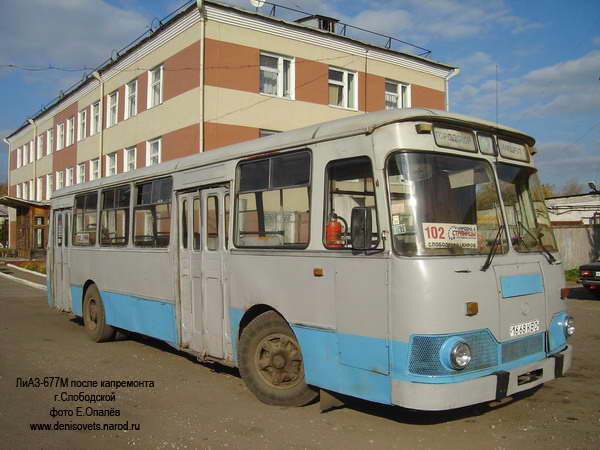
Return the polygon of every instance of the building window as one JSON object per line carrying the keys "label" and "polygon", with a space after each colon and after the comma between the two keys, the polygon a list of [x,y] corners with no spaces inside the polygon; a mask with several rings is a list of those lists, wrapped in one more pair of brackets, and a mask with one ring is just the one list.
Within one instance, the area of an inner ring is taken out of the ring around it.
{"label": "building window", "polygon": [[87,117],[87,109],[79,112],[78,117],[78,127],[77,140],[80,141],[84,139],[85,139],[86,135]]}
{"label": "building window", "polygon": [[74,222],[72,243],[76,246],[93,246],[96,244],[97,224],[97,205],[98,193],[94,192],[83,195],[75,196],[75,209],[73,215]]}
{"label": "building window", "polygon": [[52,174],[47,174],[46,177],[46,200],[50,200],[52,192],[53,192],[53,178]]}
{"label": "building window", "polygon": [[56,190],[59,190],[63,188],[64,186],[64,172],[62,171],[58,171],[60,172],[56,172]]}
{"label": "building window", "polygon": [[89,176],[90,182],[99,178],[99,160],[97,157],[96,159],[90,161],[90,172]]}
{"label": "building window", "polygon": [[294,98],[294,60],[289,57],[274,55],[272,54],[260,53],[260,92],[263,93],[280,97]]}
{"label": "building window", "polygon": [[130,186],[124,186],[115,189],[105,190],[102,192],[100,237],[100,246],[126,246],[128,242],[129,216],[130,196]]}
{"label": "building window", "polygon": [[16,167],[19,168],[22,166],[22,148],[20,147],[16,149],[17,153],[17,158]]}
{"label": "building window", "polygon": [[64,123],[60,123],[57,127],[57,151],[62,149],[63,147],[64,149],[65,138],[65,134]]}
{"label": "building window", "polygon": [[149,71],[148,76],[149,76],[148,95],[148,108],[151,108],[162,103],[163,75],[163,66],[161,65]]}
{"label": "building window", "polygon": [[147,142],[146,151],[146,166],[150,166],[158,164],[161,162],[161,140],[162,139],[158,138]]}
{"label": "building window", "polygon": [[111,176],[116,174],[117,172],[117,152],[114,152],[107,155],[106,156],[106,176]]}
{"label": "building window", "polygon": [[22,166],[26,166],[28,163],[28,155],[29,153],[28,148],[28,144],[25,144],[23,147],[23,157]]}
{"label": "building window", "polygon": [[125,88],[126,104],[125,115],[125,119],[135,116],[137,113],[137,80],[133,80],[127,84]]}
{"label": "building window", "polygon": [[310,186],[311,156],[307,150],[260,159],[241,162],[237,170],[238,185],[236,212],[237,214],[235,240],[236,245],[240,247],[260,247],[305,248],[309,242],[310,217],[309,190]]}
{"label": "building window", "polygon": [[134,242],[136,246],[149,247],[168,247],[170,238],[171,218],[171,208],[172,178],[165,178],[136,185],[136,191],[134,213]]}
{"label": "building window", "polygon": [[108,101],[108,122],[107,127],[111,127],[117,124],[118,116],[118,91],[115,91],[109,94]]}
{"label": "building window", "polygon": [[43,176],[42,178],[41,176],[37,178],[36,185],[36,201],[40,202],[42,201],[43,183]]}
{"label": "building window", "polygon": [[394,81],[390,80],[385,80],[385,109],[395,109],[406,108],[410,107],[410,90],[408,85]]}
{"label": "building window", "polygon": [[132,147],[125,149],[124,156],[124,171],[127,172],[132,171],[136,169],[136,147]]}
{"label": "building window", "polygon": [[34,200],[35,198],[35,188],[34,179],[31,179],[29,183],[29,198],[30,200]]}
{"label": "building window", "polygon": [[91,108],[91,116],[92,114],[91,121],[91,126],[90,135],[94,135],[98,133],[100,130],[100,103],[99,101],[95,103],[94,103]]}
{"label": "building window", "polygon": [[77,165],[77,184],[80,184],[85,182],[85,163],[82,163]]}
{"label": "building window", "polygon": [[28,200],[29,198],[29,189],[28,182],[24,182],[23,185],[23,199]]}
{"label": "building window", "polygon": [[16,187],[16,197],[18,198],[22,198],[22,186],[21,184],[17,184]]}
{"label": "building window", "polygon": [[32,139],[29,144],[29,162],[32,163],[33,163],[35,157],[34,140]]}
{"label": "building window", "polygon": [[329,105],[352,109],[357,109],[357,105],[356,101],[357,95],[356,73],[340,69],[329,68]]}
{"label": "building window", "polygon": [[43,137],[44,136],[40,135],[37,137],[36,146],[36,157],[38,160],[42,158],[43,154]]}
{"label": "building window", "polygon": [[51,154],[53,150],[54,142],[54,131],[53,129],[49,129],[48,131],[47,129],[47,147],[46,151],[47,155]]}
{"label": "building window", "polygon": [[73,117],[67,120],[67,126],[66,145],[67,147],[73,144],[74,143],[75,133],[75,117]]}
{"label": "building window", "polygon": [[66,187],[72,186],[74,181],[74,173],[73,175],[74,170],[72,167],[66,169]]}

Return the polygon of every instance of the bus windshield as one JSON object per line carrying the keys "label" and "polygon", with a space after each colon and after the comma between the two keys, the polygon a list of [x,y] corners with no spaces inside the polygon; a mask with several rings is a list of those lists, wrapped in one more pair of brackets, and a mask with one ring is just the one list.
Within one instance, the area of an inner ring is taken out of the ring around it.
{"label": "bus windshield", "polygon": [[427,255],[446,255],[487,254],[498,238],[496,251],[504,253],[507,249],[505,234],[500,232],[502,222],[500,204],[491,165],[485,161],[466,157],[418,152],[396,152],[388,159],[387,168],[393,247],[396,252],[404,256]]}
{"label": "bus windshield", "polygon": [[551,227],[549,217],[544,200],[543,191],[536,170],[532,168],[499,163],[497,167],[498,178],[507,216],[507,220],[513,246],[518,252],[533,252],[546,250],[553,251],[557,250],[556,242]]}

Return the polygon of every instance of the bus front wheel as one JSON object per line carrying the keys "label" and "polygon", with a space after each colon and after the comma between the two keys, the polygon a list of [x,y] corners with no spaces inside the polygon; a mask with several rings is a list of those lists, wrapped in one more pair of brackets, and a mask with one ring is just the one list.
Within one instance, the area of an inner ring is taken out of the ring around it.
{"label": "bus front wheel", "polygon": [[302,406],[314,400],[318,394],[305,383],[303,362],[300,347],[292,331],[283,318],[273,311],[268,311],[258,316],[244,329],[240,338],[238,357],[240,373],[248,388],[261,401],[268,404],[286,406]]}
{"label": "bus front wheel", "polygon": [[85,330],[92,340],[96,342],[103,342],[113,339],[115,335],[115,329],[105,322],[105,317],[104,306],[99,292],[95,284],[93,284],[88,287],[84,298],[83,309],[83,319]]}

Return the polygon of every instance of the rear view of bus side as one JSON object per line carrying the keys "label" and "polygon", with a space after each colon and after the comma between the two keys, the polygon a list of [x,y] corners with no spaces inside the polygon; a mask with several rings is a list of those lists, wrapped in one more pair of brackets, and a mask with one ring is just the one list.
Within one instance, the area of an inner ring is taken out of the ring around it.
{"label": "rear view of bus side", "polygon": [[469,117],[433,110],[410,109],[372,113],[271,136],[67,188],[53,194],[52,225],[48,255],[50,304],[82,317],[87,334],[97,342],[110,340],[119,328],[158,338],[199,358],[237,367],[248,388],[264,403],[301,406],[315,399],[320,389],[382,403],[424,410],[444,410],[503,398],[565,375],[571,364],[572,347],[566,341],[575,331],[573,319],[567,314],[563,272],[533,159],[535,140],[519,131]]}

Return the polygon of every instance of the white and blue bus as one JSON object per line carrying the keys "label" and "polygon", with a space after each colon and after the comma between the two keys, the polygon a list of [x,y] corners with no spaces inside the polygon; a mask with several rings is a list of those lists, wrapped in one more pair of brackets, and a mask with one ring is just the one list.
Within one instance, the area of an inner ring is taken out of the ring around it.
{"label": "white and blue bus", "polygon": [[572,350],[567,339],[575,331],[573,320],[567,313],[564,275],[533,160],[535,140],[519,131],[471,117],[431,110],[410,109],[372,113],[291,131],[61,189],[51,197],[52,221],[48,258],[49,302],[56,308],[82,317],[86,333],[96,342],[110,340],[120,328],[150,336],[204,360],[237,367],[247,386],[262,402],[280,405],[304,405],[320,393],[339,393],[376,402],[423,410],[442,410],[501,399],[564,375],[571,365]]}

